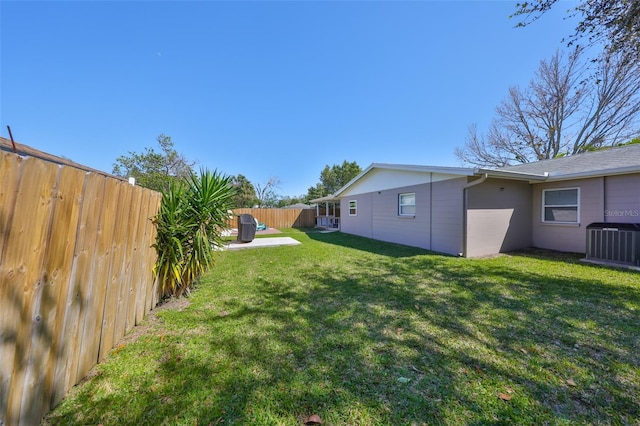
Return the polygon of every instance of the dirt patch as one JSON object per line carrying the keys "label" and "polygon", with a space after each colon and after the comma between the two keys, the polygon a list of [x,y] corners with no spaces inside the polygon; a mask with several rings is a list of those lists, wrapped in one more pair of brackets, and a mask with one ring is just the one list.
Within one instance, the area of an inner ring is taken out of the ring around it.
{"label": "dirt patch", "polygon": [[132,329],[132,330],[119,341],[116,347],[137,341],[142,336],[151,333],[156,330],[161,323],[161,319],[158,317],[158,313],[169,310],[175,310],[179,311],[184,309],[190,305],[190,300],[182,296],[181,298],[169,299],[156,306],[153,310],[149,311],[143,321]]}

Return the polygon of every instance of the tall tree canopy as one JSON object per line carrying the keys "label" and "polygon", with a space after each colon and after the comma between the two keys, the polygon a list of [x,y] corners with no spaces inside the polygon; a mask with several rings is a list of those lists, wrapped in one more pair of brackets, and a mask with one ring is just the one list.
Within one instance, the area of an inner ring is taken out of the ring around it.
{"label": "tall tree canopy", "polygon": [[321,172],[320,177],[320,182],[308,189],[308,198],[311,199],[323,197],[334,193],[345,185],[362,171],[359,165],[355,162],[347,162],[345,159],[341,165],[335,164],[331,166],[327,165],[325,167]]}
{"label": "tall tree canopy", "polygon": [[254,206],[257,202],[256,191],[254,186],[243,174],[239,174],[231,178],[232,185],[236,190],[236,195],[233,197],[232,202],[233,206],[237,208],[249,208]]}
{"label": "tall tree canopy", "polygon": [[[612,53],[619,53],[625,62],[640,63],[640,0],[583,0],[572,10],[567,11],[572,15],[580,18],[573,34],[568,37],[569,45],[579,45],[581,40],[585,40],[584,45],[592,45],[596,43],[604,43],[606,50]],[[515,12],[513,16],[521,19],[517,26],[526,26],[539,18],[556,4],[559,0],[536,0],[517,3]]]}
{"label": "tall tree canopy", "polygon": [[167,190],[171,182],[177,180],[186,180],[191,178],[195,162],[189,161],[181,154],[176,151],[171,137],[162,134],[156,138],[162,152],[157,152],[152,148],[145,148],[144,153],[129,152],[129,156],[119,156],[114,164],[112,173],[117,176],[126,177],[134,177],[138,185],[158,191]]}
{"label": "tall tree canopy", "polygon": [[624,142],[640,134],[639,116],[640,112],[640,67],[623,60],[619,54],[608,54],[606,60],[598,62],[594,80],[587,77],[589,61],[582,60],[580,48],[567,55],[557,52],[549,61],[543,60],[537,72],[527,88],[511,87],[507,96],[496,109],[497,116],[492,123],[486,136],[479,135],[475,126],[471,126],[465,147],[456,149],[455,154],[464,163],[487,167],[501,167],[509,164],[530,162],[578,153]]}

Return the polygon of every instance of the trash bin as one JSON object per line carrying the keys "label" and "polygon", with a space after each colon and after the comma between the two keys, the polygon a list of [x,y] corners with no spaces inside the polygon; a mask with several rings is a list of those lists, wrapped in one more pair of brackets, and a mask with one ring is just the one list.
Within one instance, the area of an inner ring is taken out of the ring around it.
{"label": "trash bin", "polygon": [[256,221],[252,215],[248,214],[242,214],[238,216],[237,224],[238,234],[237,239],[241,242],[251,242],[255,238],[256,228]]}

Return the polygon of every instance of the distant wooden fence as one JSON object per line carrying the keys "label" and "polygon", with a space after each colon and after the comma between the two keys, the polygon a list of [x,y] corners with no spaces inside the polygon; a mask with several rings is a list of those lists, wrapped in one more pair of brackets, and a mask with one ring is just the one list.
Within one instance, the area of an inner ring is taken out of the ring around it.
{"label": "distant wooden fence", "polygon": [[249,214],[270,228],[302,228],[315,226],[316,209],[295,209],[273,208],[239,208],[233,210],[233,215],[229,222],[229,226],[233,228],[237,227],[237,216],[241,214]]}
{"label": "distant wooden fence", "polygon": [[0,425],[39,424],[43,415],[59,402],[69,389],[83,378],[91,367],[106,356],[109,350],[157,304],[158,293],[152,270],[157,255],[151,245],[155,240],[155,228],[150,219],[157,213],[161,199],[160,194],[105,175],[68,166],[62,166],[33,157],[23,158],[13,153],[0,152]]}

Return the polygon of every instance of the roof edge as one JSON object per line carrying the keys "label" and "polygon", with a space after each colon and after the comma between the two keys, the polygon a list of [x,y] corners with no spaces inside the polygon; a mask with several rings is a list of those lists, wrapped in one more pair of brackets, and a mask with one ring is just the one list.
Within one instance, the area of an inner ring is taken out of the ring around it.
{"label": "roof edge", "polygon": [[429,166],[402,164],[378,163],[371,163],[369,166],[333,194],[333,198],[338,198],[344,191],[354,184],[372,170],[377,169],[420,172],[425,173],[438,173],[465,176],[472,176],[475,174],[474,169],[470,168],[456,167]]}

